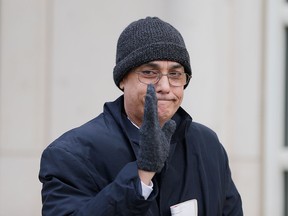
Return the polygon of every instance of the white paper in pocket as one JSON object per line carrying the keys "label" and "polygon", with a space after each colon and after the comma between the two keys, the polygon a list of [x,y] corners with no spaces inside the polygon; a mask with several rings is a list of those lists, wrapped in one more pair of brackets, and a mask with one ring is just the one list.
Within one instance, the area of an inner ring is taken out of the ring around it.
{"label": "white paper in pocket", "polygon": [[197,216],[198,214],[197,200],[195,199],[191,199],[193,200],[190,200],[174,205],[170,207],[171,215],[174,216]]}

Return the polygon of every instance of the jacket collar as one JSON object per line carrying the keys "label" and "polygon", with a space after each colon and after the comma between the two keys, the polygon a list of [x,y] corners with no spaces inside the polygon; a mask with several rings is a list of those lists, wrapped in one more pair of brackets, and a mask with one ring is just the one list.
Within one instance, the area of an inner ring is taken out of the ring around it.
{"label": "jacket collar", "polygon": [[[129,140],[132,147],[135,155],[137,159],[137,157],[139,148],[139,129],[133,125],[129,119],[127,117],[124,107],[124,96],[122,95],[119,97],[114,101],[112,102],[106,102],[104,105],[104,113],[109,113],[112,117],[116,123],[121,129],[125,135],[128,140]],[[181,107],[180,107],[172,118],[176,123],[177,125],[174,135],[172,136],[170,154],[172,155],[175,149],[177,141],[178,138],[184,135],[183,132],[183,127],[186,128],[187,126],[187,122],[189,125],[192,120],[191,116]]]}

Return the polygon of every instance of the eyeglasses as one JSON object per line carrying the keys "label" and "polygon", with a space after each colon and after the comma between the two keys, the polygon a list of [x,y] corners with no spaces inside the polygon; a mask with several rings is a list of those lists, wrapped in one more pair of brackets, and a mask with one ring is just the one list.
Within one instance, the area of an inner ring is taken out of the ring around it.
{"label": "eyeglasses", "polygon": [[146,84],[156,84],[163,76],[167,76],[170,85],[173,86],[178,87],[185,86],[189,81],[191,77],[187,73],[181,72],[170,72],[166,74],[162,74],[161,72],[149,70],[143,70],[145,71],[140,71],[136,72],[138,75],[138,79],[141,83]]}

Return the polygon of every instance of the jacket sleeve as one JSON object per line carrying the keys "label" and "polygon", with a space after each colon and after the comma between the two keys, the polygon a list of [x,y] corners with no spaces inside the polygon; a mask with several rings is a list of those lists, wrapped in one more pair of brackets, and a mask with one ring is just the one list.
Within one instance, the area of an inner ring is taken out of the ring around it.
{"label": "jacket sleeve", "polygon": [[203,189],[202,192],[203,200],[199,199],[199,215],[243,216],[242,204],[241,197],[233,181],[229,165],[228,157],[224,147],[219,140],[216,133],[206,126],[193,122],[190,126],[187,136],[187,143],[193,143],[192,147],[190,151],[197,156],[199,163],[199,167],[200,183]]}
{"label": "jacket sleeve", "polygon": [[223,216],[243,216],[242,203],[241,197],[232,179],[229,165],[228,158],[226,151],[224,150],[225,159],[226,163],[226,169],[225,188],[225,199],[223,209]]}
{"label": "jacket sleeve", "polygon": [[147,212],[152,201],[156,197],[157,189],[156,187],[150,196],[146,201],[141,195],[140,182],[138,175],[137,166],[135,162],[128,163],[118,174],[114,181],[108,184],[104,185],[104,180],[99,173],[91,173],[87,165],[77,157],[64,149],[54,146],[50,146],[44,150],[41,159],[41,163],[40,167],[39,178],[42,183],[42,215],[47,216],[69,215],[78,216],[86,216],[90,215],[105,216],[123,215],[127,216],[131,215],[143,215]]}

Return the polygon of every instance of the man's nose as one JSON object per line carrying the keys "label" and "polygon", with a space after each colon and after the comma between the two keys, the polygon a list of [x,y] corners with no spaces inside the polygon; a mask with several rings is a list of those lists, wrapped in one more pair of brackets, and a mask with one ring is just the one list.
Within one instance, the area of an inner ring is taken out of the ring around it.
{"label": "man's nose", "polygon": [[170,86],[169,79],[167,75],[168,74],[162,74],[161,78],[160,79],[156,84],[156,86],[159,87],[159,88],[156,89],[160,90],[158,89],[161,88],[162,91],[170,91]]}

